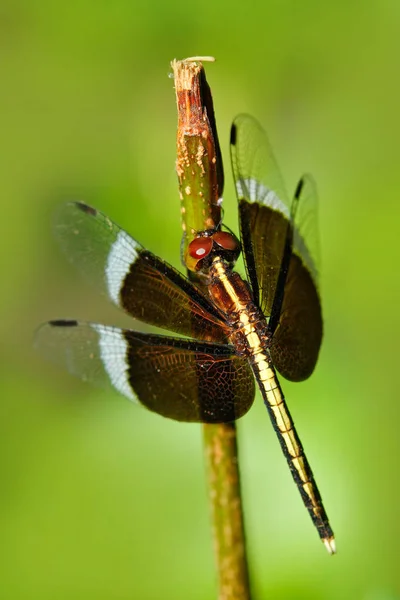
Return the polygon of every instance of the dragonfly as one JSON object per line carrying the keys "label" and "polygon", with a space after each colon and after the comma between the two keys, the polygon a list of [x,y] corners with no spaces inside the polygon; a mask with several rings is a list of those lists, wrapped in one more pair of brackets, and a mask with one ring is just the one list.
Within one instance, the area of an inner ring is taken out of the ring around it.
{"label": "dragonfly", "polygon": [[[290,203],[265,132],[254,118],[240,114],[233,122],[230,140],[232,165],[238,201],[240,240],[222,225],[196,234],[186,249],[185,264],[189,271],[202,277],[202,290],[172,266],[148,250],[100,211],[81,202],[69,203],[60,208],[56,217],[56,235],[66,255],[112,302],[138,321],[177,334],[173,336],[68,319],[53,320],[41,326],[36,335],[36,346],[49,358],[83,380],[116,390],[132,401],[162,416],[184,422],[211,423],[231,422],[243,416],[253,404],[257,384],[296,485],[321,539],[330,554],[336,553],[335,539],[312,472],[290,414],[277,374],[291,381],[300,381],[309,377],[316,365],[323,334],[322,314],[318,283],[319,250],[317,230],[317,196],[314,180],[308,175],[301,177]],[[247,279],[235,271],[235,264],[242,251]]]}

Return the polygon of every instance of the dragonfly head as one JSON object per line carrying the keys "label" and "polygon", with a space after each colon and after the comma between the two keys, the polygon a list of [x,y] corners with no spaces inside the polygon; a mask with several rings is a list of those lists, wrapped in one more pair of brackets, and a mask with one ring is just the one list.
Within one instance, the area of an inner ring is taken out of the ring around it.
{"label": "dragonfly head", "polygon": [[189,243],[186,253],[185,260],[186,267],[190,270],[197,273],[202,272],[207,272],[217,256],[225,262],[229,268],[232,268],[239,256],[241,249],[239,241],[233,233],[229,231],[213,230],[208,230],[198,233],[197,237]]}

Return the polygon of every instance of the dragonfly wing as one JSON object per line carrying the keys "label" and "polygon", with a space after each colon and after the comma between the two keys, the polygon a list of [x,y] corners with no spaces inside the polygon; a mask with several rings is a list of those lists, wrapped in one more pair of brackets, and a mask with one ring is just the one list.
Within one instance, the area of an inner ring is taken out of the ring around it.
{"label": "dragonfly wing", "polygon": [[310,376],[314,369],[317,361],[322,340],[323,331],[322,310],[319,292],[319,244],[317,222],[318,206],[315,182],[310,175],[306,175],[300,180],[295,193],[291,214],[290,238],[292,243],[292,250],[281,302],[274,317],[274,334],[271,355],[277,368],[283,376],[292,381],[301,381]]}
{"label": "dragonfly wing", "polygon": [[147,250],[127,233],[101,212],[83,203],[69,203],[60,207],[56,215],[56,234],[62,248],[69,260],[78,267],[86,279],[94,284],[114,303],[133,317],[143,322],[198,339],[209,337],[216,341],[224,342],[227,338],[227,330],[219,312],[208,299],[185,277],[171,266]]}
{"label": "dragonfly wing", "polygon": [[53,321],[43,325],[38,331],[36,337],[36,346],[40,352],[78,378],[106,388],[112,388],[131,400],[163,416],[180,421],[213,423],[233,421],[245,414],[253,403],[255,390],[253,376],[247,361],[235,355],[233,348],[228,345],[188,340],[166,336],[149,334],[91,323],[80,323],[76,321]]}
{"label": "dragonfly wing", "polygon": [[231,131],[231,154],[233,171],[239,206],[239,221],[242,247],[247,274],[253,293],[254,300],[267,316],[271,314],[283,253],[290,212],[289,204],[278,166],[265,133],[257,121],[248,115],[239,115],[234,121]]}
{"label": "dragonfly wing", "polygon": [[318,286],[318,272],[319,258],[317,228],[317,197],[313,180],[310,176],[303,177],[298,185],[292,204],[288,200],[279,171],[266,135],[258,123],[251,116],[241,115],[232,123],[231,146],[232,163],[238,198],[241,239],[246,268],[255,301],[269,321],[270,333],[274,336],[271,353],[276,367],[284,377],[296,381],[308,378],[315,366],[322,338],[322,317]]}

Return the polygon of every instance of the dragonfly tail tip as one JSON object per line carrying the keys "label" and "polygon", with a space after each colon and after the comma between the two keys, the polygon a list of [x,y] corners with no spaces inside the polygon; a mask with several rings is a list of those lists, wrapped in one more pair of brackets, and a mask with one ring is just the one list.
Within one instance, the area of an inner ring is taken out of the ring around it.
{"label": "dragonfly tail tip", "polygon": [[333,536],[325,538],[322,540],[329,554],[332,554],[330,555],[336,554],[337,550],[336,549],[336,545],[335,540]]}

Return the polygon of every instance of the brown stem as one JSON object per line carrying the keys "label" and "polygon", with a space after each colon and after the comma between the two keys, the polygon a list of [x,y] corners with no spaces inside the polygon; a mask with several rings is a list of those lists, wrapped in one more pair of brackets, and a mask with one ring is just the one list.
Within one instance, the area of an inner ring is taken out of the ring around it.
{"label": "brown stem", "polygon": [[[178,114],[177,149],[177,171],[180,188],[182,225],[184,232],[182,248],[182,259],[185,264],[185,250],[198,231],[220,227],[221,203],[224,176],[211,95],[200,58],[172,62],[174,76]],[[213,425],[203,424],[203,436],[215,556],[218,576],[218,600],[250,600],[250,591],[240,481],[236,427],[235,423]],[[203,288],[203,281],[192,272],[188,275],[196,285]]]}

